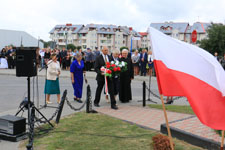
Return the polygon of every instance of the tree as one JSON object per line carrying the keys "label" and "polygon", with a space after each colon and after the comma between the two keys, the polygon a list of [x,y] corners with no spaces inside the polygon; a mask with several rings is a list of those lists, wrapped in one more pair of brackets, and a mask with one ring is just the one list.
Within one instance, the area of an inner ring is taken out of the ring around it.
{"label": "tree", "polygon": [[67,49],[71,49],[73,52],[76,48],[77,47],[73,44],[68,44],[67,47]]}
{"label": "tree", "polygon": [[51,42],[51,41],[46,42],[42,39],[38,40],[44,44],[44,48],[48,48],[50,46]]}
{"label": "tree", "polygon": [[212,24],[212,26],[207,30],[208,38],[206,39],[202,39],[204,40],[199,41],[200,45],[200,47],[206,50],[212,54],[214,54],[216,52],[220,55],[224,55],[225,47],[225,26],[222,24]]}
{"label": "tree", "polygon": [[127,48],[129,47],[122,46],[124,47],[120,47],[120,51],[122,51],[124,49],[130,50]]}
{"label": "tree", "polygon": [[78,51],[79,50],[81,49],[81,46],[78,46],[76,47]]}

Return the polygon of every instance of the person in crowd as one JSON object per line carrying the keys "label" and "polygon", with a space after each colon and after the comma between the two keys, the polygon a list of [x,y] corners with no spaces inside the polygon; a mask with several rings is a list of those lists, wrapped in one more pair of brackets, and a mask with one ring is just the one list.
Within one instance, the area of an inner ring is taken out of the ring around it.
{"label": "person in crowd", "polygon": [[76,58],[77,50],[76,49],[72,51],[72,60],[73,62]]}
{"label": "person in crowd", "polygon": [[5,57],[7,53],[6,49],[4,47],[1,51],[1,55]]}
{"label": "person in crowd", "polygon": [[44,55],[44,59],[46,66],[51,56],[50,50],[51,49],[47,48]]}
{"label": "person in crowd", "polygon": [[50,100],[50,95],[55,94],[57,94],[57,102],[60,103],[60,91],[59,80],[59,76],[61,72],[60,65],[58,61],[57,62],[57,57],[55,53],[54,52],[51,56],[51,60],[47,62],[47,67],[48,65],[47,72],[47,78],[46,80],[44,93],[46,94],[46,103],[48,104],[53,103]]}
{"label": "person in crowd", "polygon": [[15,52],[12,47],[13,46],[9,46],[8,49],[7,53],[6,54],[7,59],[8,63],[8,68],[10,69],[14,69],[14,65],[15,67],[14,62],[15,58],[14,55],[15,57]]}
{"label": "person in crowd", "polygon": [[87,71],[91,71],[92,64],[93,60],[93,54],[90,48],[87,48],[86,56],[85,59],[86,65],[86,69]]}
{"label": "person in crowd", "polygon": [[173,96],[167,96],[166,103],[164,104],[172,104],[173,102]]}
{"label": "person in crowd", "polygon": [[221,60],[221,64],[225,71],[225,53],[224,56]]}
{"label": "person in crowd", "polygon": [[134,73],[132,61],[129,57],[128,59],[128,50],[124,49],[122,51],[122,58],[120,59],[121,63],[122,61],[127,63],[127,71],[123,72],[120,73],[120,83],[119,94],[119,98],[122,103],[126,103],[130,101],[131,100],[132,100],[131,82],[131,80],[135,79],[134,78]]}
{"label": "person in crowd", "polygon": [[138,52],[138,50],[136,50],[134,54],[133,56],[132,54],[132,61],[134,68],[134,73],[135,77],[137,75],[139,75],[139,66],[140,56]]}
{"label": "person in crowd", "polygon": [[67,52],[66,60],[65,64],[66,62],[66,70],[69,70],[71,63],[71,59],[72,55],[71,50],[70,48]]}
{"label": "person in crowd", "polygon": [[[84,63],[84,66],[86,66],[85,63],[85,53],[81,50],[83,49],[79,49],[78,53],[82,54],[82,59]],[[86,70],[86,69],[85,68],[85,70]]]}
{"label": "person in crowd", "polygon": [[9,49],[9,47],[7,46],[5,46],[6,51],[10,50]]}
{"label": "person in crowd", "polygon": [[[119,92],[119,77],[117,76],[113,76],[112,78],[114,90],[114,95],[116,101],[116,98]],[[119,57],[120,51],[118,49],[114,49],[112,53],[112,61],[119,61],[118,55]]]}
{"label": "person in crowd", "polygon": [[93,51],[93,65],[95,63],[96,57],[98,57],[101,53],[98,49],[98,47],[95,47],[95,51]]}
{"label": "person in crowd", "polygon": [[44,61],[45,49],[40,49],[39,54],[41,58],[41,66],[43,69],[44,65]]}
{"label": "person in crowd", "polygon": [[219,61],[218,53],[216,51],[214,54],[215,59],[217,59]]}
{"label": "person in crowd", "polygon": [[66,61],[67,51],[65,47],[63,47],[62,51],[60,53],[60,58],[62,66],[62,70],[63,68],[65,71],[66,67]]}
{"label": "person in crowd", "polygon": [[72,84],[74,91],[74,100],[80,103],[82,103],[81,99],[82,97],[83,81],[83,74],[85,74],[84,65],[84,63],[82,59],[82,54],[78,53],[76,54],[76,58],[72,63],[70,67],[71,79]]}
{"label": "person in crowd", "polygon": [[153,57],[152,52],[150,49],[148,52],[148,69],[149,67],[148,71],[148,75],[152,76],[152,73],[154,68]]}
{"label": "person in crowd", "polygon": [[8,63],[6,59],[4,54],[0,54],[0,69],[8,69]]}
{"label": "person in crowd", "polygon": [[146,76],[146,69],[147,59],[148,57],[145,49],[143,49],[141,54],[140,55],[140,62],[141,72],[141,76]]}
{"label": "person in crowd", "polygon": [[57,56],[57,61],[60,62],[60,50],[59,49],[55,49],[56,52],[55,53]]}
{"label": "person in crowd", "polygon": [[36,65],[38,69],[41,63],[41,57],[39,51],[40,53],[40,48],[37,48],[36,51]]}
{"label": "person in crowd", "polygon": [[[111,62],[112,60],[110,56],[108,54],[108,49],[105,45],[102,50],[102,54],[97,57],[96,58],[95,64],[94,68],[97,74],[96,78],[97,82],[97,87],[95,96],[94,105],[94,106],[99,107],[101,106],[99,104],[100,100],[101,94],[104,84],[105,86],[105,81],[104,72],[100,71],[101,67],[104,67],[107,62]],[[117,108],[116,103],[114,95],[113,84],[112,80],[108,77],[107,78],[108,88],[110,96],[111,104],[111,108],[116,110],[118,107]]]}

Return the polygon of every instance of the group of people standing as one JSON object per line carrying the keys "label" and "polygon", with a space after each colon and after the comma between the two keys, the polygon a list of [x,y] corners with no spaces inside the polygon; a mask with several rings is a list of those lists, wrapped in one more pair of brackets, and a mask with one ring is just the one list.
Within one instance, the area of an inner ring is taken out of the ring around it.
{"label": "group of people standing", "polygon": [[[118,109],[116,102],[117,95],[119,95],[119,99],[122,103],[126,103],[132,100],[131,83],[134,77],[133,65],[132,61],[128,56],[128,50],[124,49],[122,52],[121,58],[119,59],[120,51],[116,49],[114,50],[110,56],[108,53],[109,52],[107,47],[103,47],[100,54],[96,57],[94,65],[94,69],[97,74],[96,78],[97,82],[97,87],[95,95],[94,104],[96,107],[100,107],[99,103],[100,103],[101,94],[104,86],[108,87],[108,93],[110,97],[111,105],[111,109]],[[59,78],[60,72],[61,74],[60,64],[57,58],[57,54],[54,53],[50,55],[51,60],[47,62],[47,77],[45,85],[46,102],[51,104],[50,97],[51,94],[57,94],[58,104],[60,101],[60,97]],[[82,96],[83,82],[86,71],[85,70],[85,66],[82,53],[77,53],[75,58],[70,67],[71,84],[72,84],[74,91],[74,100],[82,104]],[[122,61],[127,63],[127,70],[119,74],[121,75],[117,75],[110,77],[105,77],[105,73],[101,71],[101,68],[105,66],[107,62],[111,62],[112,61]],[[106,84],[107,81],[107,85]]]}
{"label": "group of people standing", "polygon": [[[60,91],[59,80],[59,76],[61,72],[60,62],[58,60],[57,55],[56,53],[52,53],[48,62],[46,62],[47,66],[47,78],[46,80],[44,93],[46,94],[46,103],[51,104],[49,103],[53,103],[50,100],[50,95],[55,94],[57,95],[57,101],[59,104],[60,100]],[[78,102],[82,103],[81,99],[82,95],[83,83],[83,74],[85,73],[83,60],[82,59],[82,55],[81,53],[77,53],[75,58],[70,67],[71,78],[71,82],[74,89],[74,100],[78,101]]]}
{"label": "group of people standing", "polygon": [[133,65],[134,65],[134,75],[142,75],[140,76],[152,75],[152,74],[154,70],[153,57],[152,52],[151,50],[147,51],[146,49],[142,49],[141,53],[140,54],[138,50],[137,49],[131,57]]}
{"label": "group of people standing", "polygon": [[16,65],[16,61],[15,60],[16,56],[15,52],[16,50],[12,48],[14,47],[10,46],[5,46],[1,51],[0,56],[1,60],[0,64],[0,68],[9,69],[14,69],[15,65]]}
{"label": "group of people standing", "polygon": [[[97,87],[95,95],[94,104],[96,107],[100,107],[99,103],[103,87],[106,86],[106,81],[107,81],[109,96],[110,94],[111,108],[117,110],[118,108],[116,104],[116,98],[119,93],[119,99],[122,103],[126,103],[132,100],[131,83],[131,79],[132,81],[134,77],[133,66],[131,59],[128,56],[128,50],[124,49],[123,51],[122,49],[122,57],[120,58],[118,57],[120,53],[120,51],[116,49],[112,51],[112,56],[108,55],[108,49],[107,47],[103,47],[101,55],[99,55],[96,59],[95,63],[94,68],[97,74],[96,78],[97,82]],[[127,63],[127,70],[123,72],[121,72],[119,76],[113,76],[112,78],[108,77],[105,78],[105,73],[101,71],[101,68],[105,66],[107,62],[111,62],[112,61],[123,61]]]}

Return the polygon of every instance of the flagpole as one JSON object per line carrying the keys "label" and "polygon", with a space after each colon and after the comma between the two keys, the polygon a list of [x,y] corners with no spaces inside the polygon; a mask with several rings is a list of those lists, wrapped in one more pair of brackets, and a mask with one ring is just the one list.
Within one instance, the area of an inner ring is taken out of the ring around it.
{"label": "flagpole", "polygon": [[221,146],[221,150],[223,150],[224,142],[224,130],[222,130],[222,137]]}
{"label": "flagpole", "polygon": [[162,93],[161,96],[160,94],[163,109],[166,122],[167,129],[170,142],[170,146],[172,150],[174,150],[174,148],[171,134],[169,125],[168,120],[167,114],[166,111],[164,102]]}

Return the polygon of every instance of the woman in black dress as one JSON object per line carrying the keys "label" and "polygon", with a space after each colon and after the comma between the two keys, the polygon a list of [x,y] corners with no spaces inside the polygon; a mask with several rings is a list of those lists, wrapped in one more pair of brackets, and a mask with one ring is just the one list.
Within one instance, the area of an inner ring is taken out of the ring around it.
{"label": "woman in black dress", "polygon": [[132,61],[129,57],[128,59],[128,51],[127,49],[123,49],[122,52],[122,58],[120,59],[121,63],[123,61],[127,63],[127,71],[121,73],[120,76],[120,83],[119,94],[119,98],[122,103],[126,103],[130,101],[128,100],[132,100],[131,84],[131,80],[133,80],[134,76],[133,66]]}

